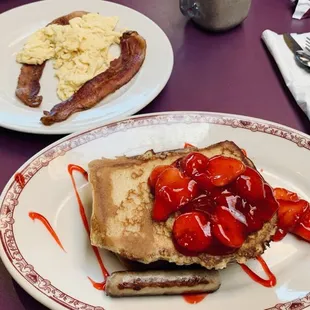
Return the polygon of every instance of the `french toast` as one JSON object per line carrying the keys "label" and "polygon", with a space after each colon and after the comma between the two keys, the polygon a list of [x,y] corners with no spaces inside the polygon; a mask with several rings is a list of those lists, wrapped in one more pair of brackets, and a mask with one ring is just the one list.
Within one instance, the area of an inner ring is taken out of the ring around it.
{"label": "french toast", "polygon": [[208,269],[223,269],[231,262],[245,263],[248,259],[257,257],[262,254],[269,243],[276,230],[277,218],[276,214],[267,222],[263,226],[260,230],[249,235],[241,247],[235,253],[219,256],[203,253],[196,256],[187,256],[180,253],[176,250],[171,237],[173,223],[177,213],[170,216],[166,222],[156,222],[152,220],[151,215],[154,198],[148,185],[148,178],[154,168],[159,165],[168,165],[181,157],[194,151],[209,157],[221,155],[238,159],[251,168],[256,169],[251,160],[245,156],[241,149],[234,142],[224,141],[202,149],[191,148],[155,153],[151,150],[142,155],[130,157],[118,157],[114,159],[103,159],[95,160],[89,163],[89,180],[92,187],[93,205],[91,220],[91,241],[92,245],[109,250],[127,259],[147,264],[157,261],[166,261],[180,265],[198,264]]}

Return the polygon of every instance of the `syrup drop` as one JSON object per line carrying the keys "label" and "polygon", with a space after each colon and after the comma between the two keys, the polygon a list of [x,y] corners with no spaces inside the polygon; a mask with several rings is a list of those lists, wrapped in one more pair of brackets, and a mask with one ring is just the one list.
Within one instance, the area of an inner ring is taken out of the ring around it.
{"label": "syrup drop", "polygon": [[191,304],[195,304],[199,303],[206,298],[207,294],[185,294],[187,295],[183,295],[184,300],[188,303]]}

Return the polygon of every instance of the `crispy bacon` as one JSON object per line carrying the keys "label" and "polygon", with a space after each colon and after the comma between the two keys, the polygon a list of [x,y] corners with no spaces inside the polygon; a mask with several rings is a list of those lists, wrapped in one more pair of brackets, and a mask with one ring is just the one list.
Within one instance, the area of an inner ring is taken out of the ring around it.
{"label": "crispy bacon", "polygon": [[26,64],[22,65],[15,94],[24,104],[30,107],[37,107],[41,104],[43,97],[38,95],[40,89],[40,85],[39,81],[42,75],[45,66],[45,62],[40,65],[30,65]]}
{"label": "crispy bacon", "polygon": [[[22,65],[15,94],[24,104],[30,107],[37,107],[41,104],[43,97],[37,95],[40,91],[40,85],[39,81],[42,75],[45,66],[45,62],[40,65],[30,65],[26,64]],[[70,20],[76,17],[80,17],[88,13],[84,11],[76,11],[66,15],[58,18],[54,20],[49,24],[68,25]]]}
{"label": "crispy bacon", "polygon": [[54,106],[50,112],[44,111],[44,115],[41,119],[41,122],[45,125],[49,125],[66,120],[71,115],[77,112],[89,109],[95,105],[108,95],[112,93],[130,81],[139,70],[143,63],[145,58],[146,48],[146,41],[135,31],[129,31],[124,33],[120,40],[121,52],[119,57],[111,62],[108,69],[87,82],[74,94],[68,99]]}

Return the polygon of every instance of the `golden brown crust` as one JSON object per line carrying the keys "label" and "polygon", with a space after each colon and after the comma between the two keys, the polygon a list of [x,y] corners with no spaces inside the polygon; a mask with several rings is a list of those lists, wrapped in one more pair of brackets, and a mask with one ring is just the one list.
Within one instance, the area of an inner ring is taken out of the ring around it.
{"label": "golden brown crust", "polygon": [[146,264],[157,261],[162,260],[181,265],[199,264],[209,269],[215,268],[220,269],[225,268],[229,263],[234,262],[244,263],[247,259],[256,257],[262,254],[271,237],[275,233],[277,216],[265,224],[261,230],[249,236],[240,249],[231,255],[219,256],[212,256],[204,253],[196,257],[184,256],[175,250],[171,237],[171,231],[175,215],[171,217],[164,223],[159,223],[152,221],[151,214],[153,198],[147,185],[147,178],[154,167],[160,164],[169,164],[178,158],[190,152],[196,150],[210,157],[220,154],[240,159],[247,165],[255,168],[253,164],[232,141],[224,141],[202,149],[191,148],[157,153],[150,151],[140,156],[128,157],[121,157],[114,159],[104,159],[92,161],[89,165],[89,178],[93,192],[93,208],[91,222],[91,241],[93,245],[105,248],[130,260],[138,261]]}

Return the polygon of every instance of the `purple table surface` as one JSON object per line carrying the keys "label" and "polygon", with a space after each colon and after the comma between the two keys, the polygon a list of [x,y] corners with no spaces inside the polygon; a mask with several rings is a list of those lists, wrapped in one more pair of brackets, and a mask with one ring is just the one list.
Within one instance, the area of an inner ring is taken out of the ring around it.
{"label": "purple table surface", "polygon": [[[158,24],[166,33],[172,44],[175,57],[175,65],[170,79],[164,90],[150,105],[139,113],[146,113],[164,111],[189,110],[222,112],[240,114],[267,119],[310,133],[310,124],[307,118],[298,107],[290,93],[285,86],[277,68],[260,38],[263,30],[270,29],[280,33],[287,32],[305,32],[310,31],[310,19],[301,21],[293,20],[289,0],[276,1],[264,0],[254,0],[248,17],[242,25],[226,33],[214,34],[201,31],[180,14],[177,0],[172,1],[162,0],[153,1],[133,0],[118,0],[117,2],[128,6],[146,15]],[[0,192],[12,174],[28,159],[37,152],[61,136],[43,136],[20,133],[0,128],[0,153],[1,163]],[[46,309],[25,292],[10,276],[0,260],[0,309],[15,310],[38,310]],[[0,12],[31,2],[26,0],[8,0],[0,2]]]}

